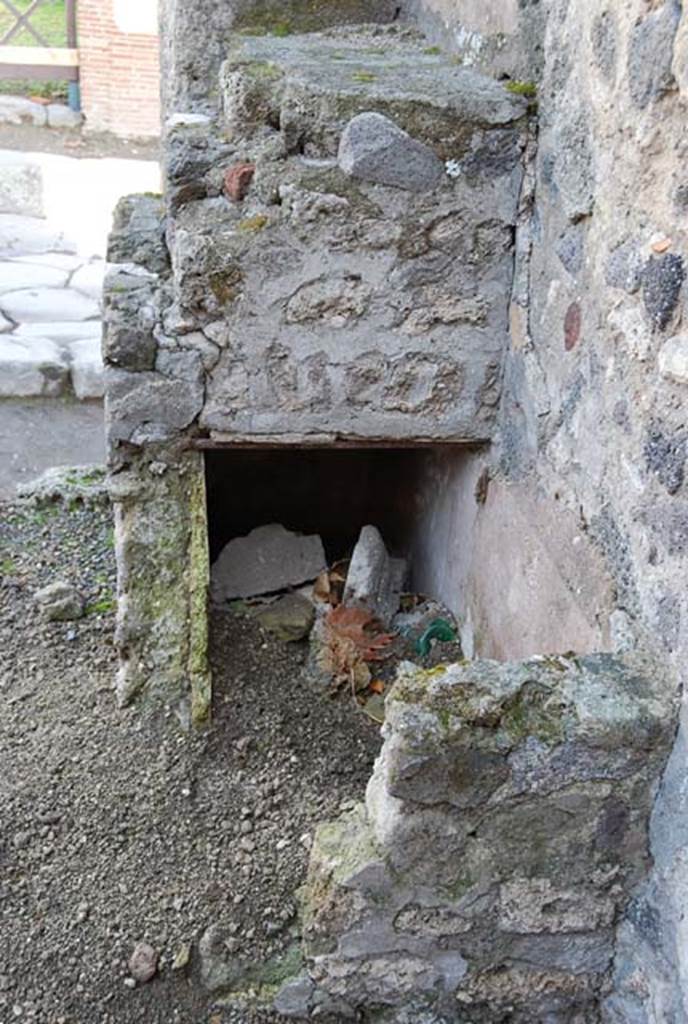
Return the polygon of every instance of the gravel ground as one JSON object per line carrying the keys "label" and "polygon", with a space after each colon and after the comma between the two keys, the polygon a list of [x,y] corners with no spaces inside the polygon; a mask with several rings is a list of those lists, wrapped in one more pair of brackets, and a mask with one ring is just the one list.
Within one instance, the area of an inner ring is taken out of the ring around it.
{"label": "gravel ground", "polygon": [[[26,1020],[49,1024],[275,1024],[279,1019],[251,995],[292,968],[298,941],[295,895],[303,880],[314,826],[362,796],[379,744],[378,730],[345,699],[331,700],[304,675],[305,645],[284,645],[263,634],[254,621],[228,612],[214,613],[212,654],[215,677],[215,710],[212,728],[188,738],[173,724],[144,720],[132,710],[117,710],[111,693],[115,659],[112,651],[114,564],[109,510],[58,505],[43,509],[17,502],[0,506],[0,1024]],[[74,584],[85,598],[89,613],[76,623],[43,623],[32,604],[34,591],[57,578]],[[208,961],[213,969],[232,973],[248,998],[220,1008],[201,983],[200,937],[206,933],[206,946],[222,947],[222,958]],[[147,941],[161,954],[158,975],[149,984],[135,985],[126,964],[137,942]],[[190,963],[175,970],[171,964],[190,947]]]}

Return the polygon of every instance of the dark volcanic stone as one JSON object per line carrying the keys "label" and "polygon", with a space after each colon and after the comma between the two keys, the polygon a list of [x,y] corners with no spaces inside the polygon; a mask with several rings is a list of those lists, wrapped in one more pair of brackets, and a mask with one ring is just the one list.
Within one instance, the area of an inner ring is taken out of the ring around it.
{"label": "dark volcanic stone", "polygon": [[682,431],[673,434],[664,432],[660,426],[654,424],[649,428],[646,438],[644,452],[646,467],[656,475],[669,494],[675,494],[683,485],[687,453],[686,434]]}
{"label": "dark volcanic stone", "polygon": [[664,329],[669,322],[678,302],[681,287],[685,278],[685,270],[683,260],[679,255],[666,253],[658,257],[650,258],[646,263],[642,273],[643,297],[645,308],[655,328]]}

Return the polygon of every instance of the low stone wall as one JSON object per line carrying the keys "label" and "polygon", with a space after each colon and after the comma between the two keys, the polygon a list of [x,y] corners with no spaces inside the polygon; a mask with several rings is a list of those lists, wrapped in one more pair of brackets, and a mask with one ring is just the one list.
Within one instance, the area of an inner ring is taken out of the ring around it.
{"label": "low stone wall", "polygon": [[368,790],[366,805],[318,829],[304,899],[304,949],[308,972],[284,986],[276,1005],[284,1013],[298,1017],[331,1013],[338,1019],[445,1024],[459,1020],[482,1024],[508,1019],[516,1024],[595,1021],[613,960],[615,923],[651,860],[646,833],[655,788],[671,744],[675,708],[668,680],[643,662],[598,655],[581,658],[539,658],[515,664],[480,661],[425,670],[403,665],[386,705],[385,743]]}

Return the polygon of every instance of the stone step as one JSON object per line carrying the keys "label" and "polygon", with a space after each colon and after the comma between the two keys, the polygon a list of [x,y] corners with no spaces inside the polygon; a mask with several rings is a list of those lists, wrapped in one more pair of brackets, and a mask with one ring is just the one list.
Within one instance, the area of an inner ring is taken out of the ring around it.
{"label": "stone step", "polygon": [[[246,137],[262,124],[280,125],[289,151],[312,149],[314,155],[336,155],[342,130],[347,122],[358,113],[375,111],[391,118],[410,135],[432,146],[442,159],[460,161],[472,155],[473,173],[481,172],[476,154],[482,130],[509,127],[526,115],[527,102],[490,77],[457,66],[450,56],[436,53],[416,31],[391,27],[363,27],[284,37],[260,36],[245,38],[228,57],[220,74],[226,119],[234,136]],[[496,157],[491,148],[482,158],[482,164]]]}
{"label": "stone step", "polygon": [[54,267],[10,262],[0,262],[0,295],[22,289],[49,288],[60,288],[66,286],[69,275],[68,271]]}
{"label": "stone step", "polygon": [[[78,331],[73,329],[57,338],[36,333],[28,334],[26,328],[0,335],[0,398],[58,397],[68,392],[70,384],[74,395],[81,400],[102,398],[103,392],[103,365],[101,353],[100,324],[96,322],[97,333],[86,336],[78,336]],[[82,325],[68,325],[74,328]]]}

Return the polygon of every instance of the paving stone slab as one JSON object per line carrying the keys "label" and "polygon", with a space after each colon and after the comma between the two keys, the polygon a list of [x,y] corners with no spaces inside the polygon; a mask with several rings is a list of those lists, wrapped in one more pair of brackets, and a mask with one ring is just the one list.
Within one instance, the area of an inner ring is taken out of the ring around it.
{"label": "paving stone slab", "polygon": [[76,253],[76,244],[58,227],[42,219],[12,214],[0,214],[0,257],[15,257],[39,253],[55,252]]}
{"label": "paving stone slab", "polygon": [[60,288],[66,285],[68,277],[68,272],[54,267],[8,262],[0,262],[0,295],[22,289],[45,288]]}
{"label": "paving stone slab", "polygon": [[30,342],[15,338],[11,335],[2,335],[0,339],[0,397],[7,398],[11,397],[58,396],[64,391],[68,376],[68,369],[66,359],[57,346],[48,339],[34,339]]}
{"label": "paving stone slab", "polygon": [[75,272],[70,281],[70,287],[89,297],[99,300],[102,295],[104,278],[108,268],[108,264],[103,260],[100,260],[84,265]]}
{"label": "paving stone slab", "polygon": [[35,253],[23,256],[12,256],[11,262],[19,264],[25,264],[51,267],[64,270],[69,273],[74,271],[84,265],[84,260],[81,256],[60,252],[47,252],[45,253]]}
{"label": "paving stone slab", "polygon": [[102,323],[98,320],[89,320],[87,321],[68,321],[52,323],[44,322],[18,325],[14,331],[12,336],[27,340],[34,338],[44,337],[54,341],[60,346],[68,343],[85,339],[97,339],[99,346],[102,334]]}
{"label": "paving stone slab", "polygon": [[77,398],[82,400],[102,398],[104,389],[104,370],[101,352],[100,338],[94,339],[90,338],[72,342],[69,346],[72,385]]}
{"label": "paving stone slab", "polygon": [[59,288],[35,288],[6,293],[0,299],[0,307],[5,314],[18,323],[50,323],[62,321],[80,321],[98,317],[100,310],[97,302],[71,289]]}

